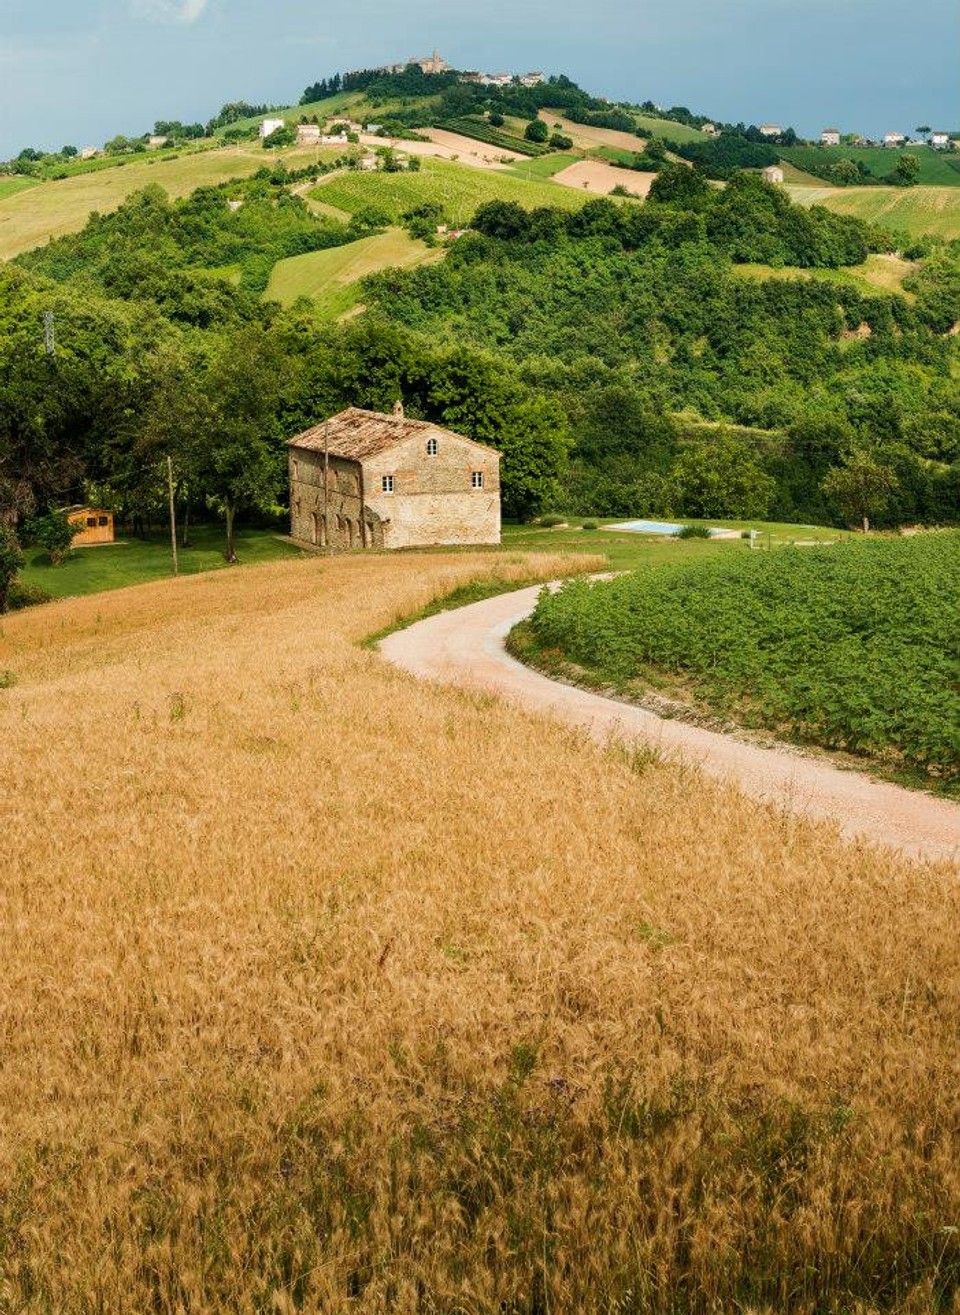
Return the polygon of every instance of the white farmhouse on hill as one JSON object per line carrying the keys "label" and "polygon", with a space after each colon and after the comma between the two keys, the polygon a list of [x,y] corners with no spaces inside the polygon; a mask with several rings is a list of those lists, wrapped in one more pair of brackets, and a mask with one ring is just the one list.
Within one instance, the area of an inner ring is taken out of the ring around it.
{"label": "white farmhouse on hill", "polygon": [[762,176],[765,181],[774,184],[783,184],[784,180],[784,171],[780,166],[772,165],[763,169]]}
{"label": "white farmhouse on hill", "polygon": [[766,137],[777,137],[781,135],[783,130],[781,125],[769,123],[760,125],[759,130],[760,134]]}
{"label": "white farmhouse on hill", "polygon": [[897,148],[903,144],[906,139],[904,134],[899,132],[887,132],[884,137],[884,146],[887,148]]}
{"label": "white farmhouse on hill", "polygon": [[841,135],[839,130],[834,128],[826,128],[821,132],[820,139],[821,145],[828,147],[839,147],[841,143]]}
{"label": "white farmhouse on hill", "polygon": [[929,142],[932,147],[936,149],[949,149],[951,142],[949,133],[940,131],[933,131],[930,135]]}
{"label": "white farmhouse on hill", "polygon": [[299,124],[297,127],[297,145],[319,145],[321,140],[322,130],[318,124]]}
{"label": "white farmhouse on hill", "polygon": [[265,139],[270,136],[276,131],[285,127],[285,120],[282,118],[265,118],[260,125],[259,130],[259,135],[261,139]]}

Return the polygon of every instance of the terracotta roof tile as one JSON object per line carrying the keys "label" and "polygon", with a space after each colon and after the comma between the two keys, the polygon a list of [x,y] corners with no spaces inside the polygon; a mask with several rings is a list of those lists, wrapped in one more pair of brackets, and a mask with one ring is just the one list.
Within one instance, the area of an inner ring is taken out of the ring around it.
{"label": "terracotta roof tile", "polygon": [[388,415],[358,408],[350,408],[288,440],[288,446],[322,452],[326,446],[331,456],[355,460],[363,460],[415,435],[427,432],[441,435],[445,434],[466,442],[471,440],[429,422]]}

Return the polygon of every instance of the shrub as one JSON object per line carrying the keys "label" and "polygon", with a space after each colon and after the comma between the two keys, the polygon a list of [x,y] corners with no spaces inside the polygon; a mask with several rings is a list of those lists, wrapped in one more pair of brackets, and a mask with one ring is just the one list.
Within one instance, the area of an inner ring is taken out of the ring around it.
{"label": "shrub", "polygon": [[529,141],[537,143],[543,143],[547,141],[549,136],[549,131],[546,124],[537,119],[529,123],[524,131],[525,138]]}
{"label": "shrub", "polygon": [[582,523],[582,529],[585,531],[596,531],[598,528],[598,522],[595,520],[587,520]]}
{"label": "shrub", "polygon": [[677,533],[676,537],[680,539],[706,539],[710,537],[709,530],[707,526],[696,524],[684,524]]}
{"label": "shrub", "polygon": [[548,528],[553,528],[565,523],[565,517],[558,514],[546,514],[539,517],[537,522],[541,527]]}
{"label": "shrub", "polygon": [[72,524],[63,513],[52,512],[27,523],[25,533],[28,541],[44,549],[48,552],[52,566],[59,566],[67,559],[74,536],[83,528],[79,523]]}
{"label": "shrub", "polygon": [[19,610],[53,601],[53,596],[41,587],[28,584],[19,581],[14,583],[10,589],[7,600],[8,609],[12,611]]}

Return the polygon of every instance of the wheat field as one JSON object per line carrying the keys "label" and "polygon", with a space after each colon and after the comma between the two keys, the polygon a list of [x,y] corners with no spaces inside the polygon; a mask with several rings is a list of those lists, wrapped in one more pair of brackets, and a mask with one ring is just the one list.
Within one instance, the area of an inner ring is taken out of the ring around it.
{"label": "wheat field", "polygon": [[571,559],[503,554],[425,554],[279,562],[69,600],[2,619],[0,645],[0,1312],[112,1312],[842,1312],[960,1311],[957,1037],[960,1033],[956,877],[839,840],[831,829],[780,816],[639,748],[600,745],[483,694],[419,684],[356,642],[467,580],[562,573]]}

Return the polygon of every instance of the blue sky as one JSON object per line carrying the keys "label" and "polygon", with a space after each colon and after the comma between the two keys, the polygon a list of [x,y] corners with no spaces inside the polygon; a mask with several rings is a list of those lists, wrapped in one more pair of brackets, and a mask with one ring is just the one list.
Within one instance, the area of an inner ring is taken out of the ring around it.
{"label": "blue sky", "polygon": [[28,144],[47,148],[100,143],[111,134],[146,132],[157,118],[206,119],[232,98],[290,104],[307,84],[334,71],[407,58],[438,47],[456,66],[568,73],[597,95],[685,105],[724,120],[791,124],[808,136],[828,125],[877,135],[891,129],[910,131],[920,123],[960,130],[960,3],[956,0],[917,0],[908,6],[888,0],[596,0],[569,7],[542,0],[403,0],[356,0],[350,5],[307,5],[285,0],[0,0],[0,159]]}

